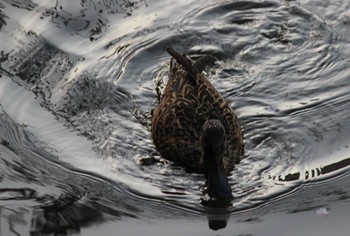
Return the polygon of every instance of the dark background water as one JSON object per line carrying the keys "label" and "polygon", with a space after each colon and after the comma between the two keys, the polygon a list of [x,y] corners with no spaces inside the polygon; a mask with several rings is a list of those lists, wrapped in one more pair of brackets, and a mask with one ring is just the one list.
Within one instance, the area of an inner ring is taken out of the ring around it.
{"label": "dark background water", "polygon": [[[328,1],[315,0],[295,1],[110,1],[32,1],[0,0],[0,199],[1,235],[65,235],[70,234],[93,235],[142,235],[146,234],[195,235],[349,235],[348,217],[350,209],[349,153],[350,137],[350,2],[346,0]],[[201,204],[205,182],[202,175],[188,173],[180,166],[163,161],[146,165],[145,160],[160,159],[150,137],[150,113],[157,103],[157,93],[166,82],[170,56],[164,50],[168,46],[191,55],[210,53],[218,58],[216,65],[205,72],[213,84],[230,102],[240,118],[244,130],[246,150],[245,158],[235,169],[229,179],[235,199],[230,207],[223,209],[208,208]],[[325,208],[328,216],[317,215],[317,210]]]}

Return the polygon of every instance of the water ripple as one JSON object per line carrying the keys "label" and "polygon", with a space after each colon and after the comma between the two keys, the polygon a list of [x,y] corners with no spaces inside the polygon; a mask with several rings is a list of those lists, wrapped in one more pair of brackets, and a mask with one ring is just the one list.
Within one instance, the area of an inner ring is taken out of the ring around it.
{"label": "water ripple", "polygon": [[[322,189],[322,184],[329,186],[334,182],[345,183],[349,163],[347,154],[349,143],[349,79],[349,3],[337,0],[335,4],[310,0],[302,2],[284,1],[191,2],[179,1],[162,4],[155,1],[142,1],[117,3],[112,1],[84,1],[78,4],[67,1],[49,1],[45,3],[6,1],[0,4],[0,36],[5,45],[0,47],[0,87],[3,91],[0,102],[3,106],[0,112],[1,172],[0,202],[24,202],[26,206],[35,206],[35,232],[44,232],[42,226],[58,218],[58,225],[64,228],[64,221],[70,222],[66,230],[77,221],[82,225],[124,217],[156,218],[182,216],[207,216],[210,222],[216,217],[226,219],[233,215],[251,210],[258,215],[272,208],[278,212],[289,208],[284,204],[296,196],[294,212],[305,210],[305,206],[297,207],[304,191],[311,192],[309,185]],[[212,83],[229,100],[241,119],[245,138],[246,152],[244,158],[229,178],[235,200],[230,208],[217,210],[201,205],[205,183],[203,175],[189,173],[182,167],[164,160],[158,154],[150,137],[150,114],[165,83],[170,58],[164,50],[168,45],[192,56],[211,54],[218,59],[215,65],[205,71]],[[315,193],[313,205],[324,195],[336,196],[346,199],[347,193]],[[23,114],[27,110],[39,111],[38,103],[45,113]],[[16,88],[11,83],[34,95],[34,99]],[[78,149],[68,154],[64,150],[71,150],[73,145]],[[95,215],[82,219],[76,219],[83,215]],[[58,231],[52,226],[46,233]],[[50,123],[46,112],[54,117]],[[46,213],[46,223],[40,221]],[[340,10],[334,15],[335,5]]]}

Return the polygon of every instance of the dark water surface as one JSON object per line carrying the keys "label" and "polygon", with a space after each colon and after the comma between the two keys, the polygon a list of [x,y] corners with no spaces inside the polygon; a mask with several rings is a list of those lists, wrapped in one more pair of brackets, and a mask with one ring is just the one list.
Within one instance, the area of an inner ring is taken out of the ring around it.
{"label": "dark water surface", "polygon": [[[350,187],[350,2],[346,0],[324,1],[320,0],[282,1],[164,1],[90,0],[78,1],[0,0],[0,232],[4,235],[165,235],[349,235]],[[206,71],[211,82],[231,103],[241,120],[245,136],[246,156],[229,177],[235,199],[230,207],[222,209],[208,208],[201,204],[205,184],[203,175],[188,173],[181,167],[161,160],[150,137],[150,113],[157,103],[157,93],[166,82],[170,56],[165,51],[167,45],[191,55],[208,53],[218,58],[216,65]],[[161,162],[147,163],[155,158]]]}

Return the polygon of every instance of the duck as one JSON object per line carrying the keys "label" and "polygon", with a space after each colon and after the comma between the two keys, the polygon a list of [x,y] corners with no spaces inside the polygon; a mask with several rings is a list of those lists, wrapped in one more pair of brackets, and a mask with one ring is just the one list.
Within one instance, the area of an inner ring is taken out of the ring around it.
{"label": "duck", "polygon": [[151,131],[153,141],[162,158],[179,163],[192,171],[204,174],[206,181],[206,191],[211,199],[220,200],[233,200],[232,190],[228,181],[228,177],[233,168],[240,160],[244,152],[243,136],[240,121],[228,102],[214,87],[202,72],[210,61],[216,60],[213,56],[207,55],[201,57],[195,61],[171,48],[165,48],[171,56],[169,71],[169,79],[161,96],[159,103],[152,112]]}

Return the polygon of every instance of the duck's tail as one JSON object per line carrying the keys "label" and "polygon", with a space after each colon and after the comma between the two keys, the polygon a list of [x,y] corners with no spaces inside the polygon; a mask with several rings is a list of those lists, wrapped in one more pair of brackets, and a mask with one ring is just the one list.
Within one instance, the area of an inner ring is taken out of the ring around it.
{"label": "duck's tail", "polygon": [[173,49],[168,47],[167,49],[166,47],[167,52],[173,57],[174,57],[179,64],[183,66],[186,71],[192,75],[192,74],[196,74],[196,72],[192,62],[187,58],[185,57],[187,56],[182,55]]}
{"label": "duck's tail", "polygon": [[198,74],[199,74],[204,70],[205,66],[215,61],[215,58],[209,55],[206,55],[201,57],[194,63],[190,60],[184,55],[182,55],[176,51],[172,48],[168,47],[167,49],[166,47],[167,52],[174,58],[175,58],[178,63],[187,71],[192,78],[196,79]]}

